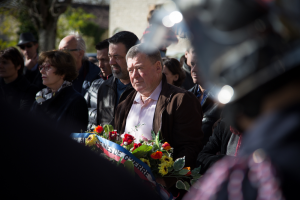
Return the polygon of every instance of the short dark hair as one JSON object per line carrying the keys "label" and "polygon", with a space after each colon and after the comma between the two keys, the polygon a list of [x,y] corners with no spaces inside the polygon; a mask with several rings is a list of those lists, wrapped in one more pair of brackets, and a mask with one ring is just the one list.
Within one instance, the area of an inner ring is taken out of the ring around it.
{"label": "short dark hair", "polygon": [[78,75],[78,73],[75,66],[75,62],[74,59],[71,54],[65,51],[64,51],[52,50],[54,51],[49,51],[40,53],[38,62],[39,64],[40,65],[46,61],[47,60],[51,66],[55,67],[57,69],[56,70],[55,74],[60,75],[65,75],[64,80],[71,81],[73,81]]}
{"label": "short dark hair", "polygon": [[108,39],[106,39],[102,41],[97,44],[96,44],[95,48],[97,49],[95,50],[101,50],[105,49],[109,47],[109,44]]}
{"label": "short dark hair", "polygon": [[126,60],[127,62],[128,58],[134,58],[137,54],[141,53],[146,55],[148,57],[152,64],[156,63],[158,60],[162,66],[162,61],[160,52],[157,48],[153,47],[148,46],[150,45],[145,45],[145,43],[143,43],[141,44],[135,45],[129,49],[129,50],[126,55]]}
{"label": "short dark hair", "polygon": [[23,74],[24,64],[23,56],[21,54],[17,49],[13,47],[10,47],[0,51],[0,57],[2,57],[8,60],[12,60],[11,61],[17,69],[18,66],[22,66],[21,67],[18,71],[18,76],[21,76]]}
{"label": "short dark hair", "polygon": [[164,58],[163,61],[163,65],[167,67],[172,74],[175,75],[177,74],[179,76],[177,81],[174,81],[174,85],[180,87],[182,84],[186,76],[182,68],[181,67],[180,63],[177,59],[171,58]]}
{"label": "short dark hair", "polygon": [[122,31],[117,33],[110,38],[109,37],[108,42],[114,44],[121,43],[125,45],[126,49],[126,51],[129,51],[130,48],[135,45],[139,43],[139,39],[138,38],[134,33],[127,31]]}

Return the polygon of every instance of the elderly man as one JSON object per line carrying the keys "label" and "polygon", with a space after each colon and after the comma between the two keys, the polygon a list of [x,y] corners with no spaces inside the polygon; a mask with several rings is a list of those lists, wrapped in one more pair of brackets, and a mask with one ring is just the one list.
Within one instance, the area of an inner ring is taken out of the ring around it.
{"label": "elderly man", "polygon": [[193,168],[195,166],[196,158],[201,148],[201,143],[202,133],[201,128],[202,112],[201,107],[196,97],[191,93],[185,90],[172,85],[168,84],[165,77],[162,73],[162,65],[160,53],[157,49],[151,52],[147,51],[145,44],[135,46],[130,49],[126,56],[130,78],[133,88],[137,91],[133,91],[117,108],[115,119],[116,128],[119,133],[129,132],[135,126],[139,124],[144,124],[133,134],[137,140],[143,137],[151,140],[151,129],[156,133],[161,132],[161,138],[165,141],[169,142],[174,149],[174,159],[185,156],[186,160],[186,166]]}
{"label": "elderly man", "polygon": [[109,45],[108,55],[113,75],[109,78],[100,86],[98,90],[97,101],[97,125],[102,124],[100,125],[109,124],[114,125],[114,117],[115,109],[119,103],[124,100],[127,96],[133,89],[130,82],[129,75],[127,69],[126,54],[130,48],[139,42],[137,36],[131,32],[126,31],[122,31],[117,33],[108,39]]}
{"label": "elderly man", "polygon": [[19,41],[17,46],[19,47],[21,51],[24,56],[24,60],[25,60],[23,73],[26,78],[30,83],[30,84],[34,85],[40,89],[44,88],[44,84],[43,86],[42,81],[41,75],[38,68],[38,64],[37,59],[38,61],[38,55],[37,51],[38,47],[38,43],[33,34],[28,32],[29,33],[22,33],[20,36]]}
{"label": "elderly man", "polygon": [[75,35],[69,35],[64,38],[60,41],[59,48],[60,50],[64,50],[68,51],[72,55],[75,60],[76,67],[79,74],[77,78],[73,81],[73,85],[74,89],[83,95],[85,95],[85,94],[91,85],[91,84],[94,80],[99,78],[100,69],[95,65],[89,61],[88,60],[84,55],[86,50],[86,47],[85,42],[81,36],[79,35],[73,34]]}

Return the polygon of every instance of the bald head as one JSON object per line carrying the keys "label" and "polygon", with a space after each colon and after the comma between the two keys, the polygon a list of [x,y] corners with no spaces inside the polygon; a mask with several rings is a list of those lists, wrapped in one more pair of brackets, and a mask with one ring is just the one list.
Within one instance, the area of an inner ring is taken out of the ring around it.
{"label": "bald head", "polygon": [[74,35],[71,35],[67,36],[60,41],[59,48],[61,50],[68,50],[75,60],[77,70],[79,71],[82,65],[82,60],[84,56],[85,50],[85,43],[81,36]]}

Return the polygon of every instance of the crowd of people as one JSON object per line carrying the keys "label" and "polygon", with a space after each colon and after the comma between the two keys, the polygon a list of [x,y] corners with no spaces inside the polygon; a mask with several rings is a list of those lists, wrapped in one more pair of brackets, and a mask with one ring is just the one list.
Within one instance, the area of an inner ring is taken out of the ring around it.
{"label": "crowd of people", "polygon": [[[8,48],[0,51],[0,100],[20,111],[28,112],[33,115],[40,116],[56,130],[68,136],[72,133],[93,130],[93,126],[108,124],[112,125],[119,134],[131,132],[135,139],[152,139],[151,132],[158,134],[174,148],[173,155],[174,159],[185,156],[185,166],[193,168],[201,166],[201,174],[208,175],[184,198],[191,199],[207,195],[213,198],[217,191],[225,196],[236,195],[235,190],[230,187],[240,180],[238,187],[241,192],[241,185],[247,171],[257,169],[255,163],[264,163],[263,167],[269,173],[271,165],[265,157],[266,151],[281,170],[281,180],[286,183],[287,179],[282,178],[282,173],[292,178],[274,152],[280,153],[276,147],[276,139],[267,146],[268,138],[272,141],[270,132],[260,137],[259,133],[272,130],[275,136],[282,138],[280,130],[284,127],[283,122],[290,124],[291,130],[286,131],[292,135],[298,130],[299,98],[299,66],[272,82],[261,87],[240,98],[237,103],[226,106],[216,101],[213,92],[206,88],[199,70],[199,57],[196,51],[195,44],[187,48],[181,61],[166,56],[166,45],[155,47],[145,43],[130,31],[121,31],[95,45],[97,53],[98,67],[85,56],[86,47],[85,42],[81,36],[77,34],[68,35],[60,41],[58,49],[38,53],[38,42],[31,33],[22,33],[18,44],[19,50],[13,47]],[[276,190],[277,197],[282,195],[274,174],[268,174],[268,178],[273,180],[267,183],[262,183],[250,176],[245,181],[245,191],[250,191],[251,195],[258,191],[259,186],[266,189],[270,188]],[[175,188],[175,181],[171,178],[157,178],[158,182],[180,199],[186,193]],[[262,56],[260,62],[265,64],[272,52],[278,56],[267,42],[268,54],[260,52]],[[253,153],[252,160],[243,161],[236,159],[238,155],[246,155]],[[257,124],[257,131],[253,131],[253,123],[261,117],[266,117],[265,123]],[[283,185],[283,195],[292,197],[286,192],[292,190]],[[290,108],[270,116],[266,115],[283,108]],[[268,39],[279,44],[280,40],[275,41],[271,33]],[[245,162],[252,163],[250,169],[245,169]],[[254,96],[259,98],[259,103],[253,103]],[[151,31],[150,26],[146,30],[143,37]],[[141,124],[136,131],[132,132],[132,128]],[[260,146],[266,146],[265,151],[261,150]],[[213,165],[221,159],[220,165]],[[227,182],[224,173],[229,177]],[[293,143],[295,149],[300,148]],[[289,149],[283,148],[287,154]],[[282,139],[291,140],[293,137]],[[218,183],[211,183],[212,179]]]}

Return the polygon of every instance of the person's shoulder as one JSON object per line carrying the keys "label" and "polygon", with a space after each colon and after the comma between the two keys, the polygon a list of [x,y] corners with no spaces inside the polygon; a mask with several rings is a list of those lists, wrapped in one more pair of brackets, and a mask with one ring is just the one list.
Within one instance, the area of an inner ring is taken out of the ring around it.
{"label": "person's shoulder", "polygon": [[97,72],[100,73],[100,68],[93,63],[89,61],[87,61],[88,63],[89,69],[91,73]]}

